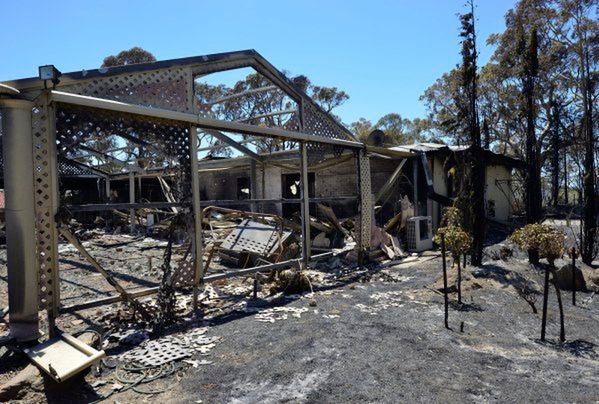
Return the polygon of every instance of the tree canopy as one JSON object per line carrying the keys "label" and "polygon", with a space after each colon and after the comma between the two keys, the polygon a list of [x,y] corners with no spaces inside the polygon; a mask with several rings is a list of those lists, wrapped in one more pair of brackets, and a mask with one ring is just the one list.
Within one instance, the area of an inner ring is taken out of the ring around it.
{"label": "tree canopy", "polygon": [[110,55],[104,58],[103,63],[101,67],[109,67],[126,65],[156,61],[155,56],[150,52],[140,47],[133,47],[130,49],[121,51],[116,55]]}

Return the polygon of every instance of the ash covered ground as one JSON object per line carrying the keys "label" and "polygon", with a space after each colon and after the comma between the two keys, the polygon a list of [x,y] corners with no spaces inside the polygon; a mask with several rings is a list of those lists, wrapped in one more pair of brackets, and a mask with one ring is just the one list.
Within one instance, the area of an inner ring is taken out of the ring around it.
{"label": "ash covered ground", "polygon": [[[209,285],[201,296],[204,318],[196,319],[182,314],[182,323],[163,332],[175,340],[195,338],[200,327],[209,348],[191,353],[172,374],[133,389],[124,389],[112,368],[104,367],[98,375],[91,371],[57,387],[49,380],[29,386],[14,396],[13,400],[60,402],[134,402],[275,402],[595,402],[599,401],[599,299],[590,291],[577,293],[577,307],[570,304],[570,292],[563,290],[567,342],[559,343],[559,321],[555,291],[550,289],[547,342],[540,342],[542,272],[530,266],[519,254],[506,261],[494,259],[493,246],[483,267],[464,269],[463,305],[457,306],[455,293],[450,294],[449,331],[443,327],[443,296],[438,290],[441,262],[438,253],[430,252],[420,257],[358,270],[331,260],[308,272],[315,292],[289,296],[271,293],[268,283],[263,284],[256,300],[251,298],[251,279],[236,279]],[[104,236],[89,240],[85,246],[129,288],[158,284],[163,242],[149,239],[116,239]],[[74,251],[64,250],[61,292],[70,305],[113,293],[110,287]],[[59,326],[72,334],[89,327],[104,330],[108,318],[122,306],[115,304],[61,317]],[[10,378],[27,364],[26,358],[1,350],[0,383]],[[107,341],[105,348],[110,357],[120,357],[137,348]],[[186,295],[177,299],[182,312],[189,311],[190,298]],[[6,291],[6,271],[2,267],[0,290]],[[153,335],[149,337],[162,342],[165,336]],[[150,270],[148,255],[155,256]],[[533,314],[530,299],[539,311]]]}

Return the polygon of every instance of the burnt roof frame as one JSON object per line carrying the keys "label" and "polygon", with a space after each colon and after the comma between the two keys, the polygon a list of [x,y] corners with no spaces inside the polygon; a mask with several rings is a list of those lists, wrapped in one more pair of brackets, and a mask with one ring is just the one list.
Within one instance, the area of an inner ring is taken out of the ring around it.
{"label": "burnt roof frame", "polygon": [[[84,81],[139,72],[153,71],[177,67],[190,67],[193,76],[191,82],[195,82],[195,77],[212,73],[250,67],[256,70],[284,92],[297,103],[300,109],[300,122],[306,102],[325,116],[327,120],[346,136],[347,140],[356,141],[355,137],[346,127],[341,124],[329,113],[322,108],[282,73],[254,49],[245,50],[205,55],[151,62],[63,73],[57,88]],[[23,78],[0,83],[14,88],[22,92],[40,90],[44,89],[44,82],[37,77]]]}

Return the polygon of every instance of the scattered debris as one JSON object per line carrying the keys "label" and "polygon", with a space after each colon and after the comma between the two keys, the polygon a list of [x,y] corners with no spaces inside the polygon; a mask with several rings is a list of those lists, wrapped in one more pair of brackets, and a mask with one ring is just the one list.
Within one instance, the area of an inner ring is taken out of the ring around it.
{"label": "scattered debris", "polygon": [[256,313],[255,319],[260,322],[264,322],[273,323],[277,321],[286,320],[290,317],[289,316],[300,319],[302,314],[308,312],[308,308],[282,307],[277,307],[262,309],[255,307],[246,307],[248,306],[238,309],[243,312],[250,313]]}
{"label": "scattered debris", "polygon": [[403,307],[405,301],[402,297],[403,293],[400,291],[391,291],[387,292],[382,292],[374,293],[369,297],[375,301],[375,303],[371,305],[360,304],[360,303],[355,305],[356,308],[365,313],[372,315],[379,315],[383,311],[385,311],[391,308]]}
{"label": "scattered debris", "polygon": [[287,269],[279,272],[276,277],[275,284],[271,289],[271,293],[283,292],[285,294],[291,294],[300,293],[308,291],[313,292],[312,284],[308,276],[304,273],[296,269]]}
{"label": "scattered debris", "polygon": [[58,337],[52,338],[42,343],[31,348],[24,349],[24,351],[35,364],[57,381],[61,382],[73,376],[96,363],[105,356],[104,351],[98,351],[80,341],[76,338],[66,333],[61,333]]}
{"label": "scattered debris", "polygon": [[155,340],[151,340],[143,342],[137,347],[123,354],[120,358],[123,361],[128,361],[137,362],[146,366],[159,366],[163,364],[189,357],[196,353],[203,354],[208,354],[211,349],[215,347],[217,343],[221,341],[221,337],[206,337],[207,327],[193,329],[185,333],[168,335]]}

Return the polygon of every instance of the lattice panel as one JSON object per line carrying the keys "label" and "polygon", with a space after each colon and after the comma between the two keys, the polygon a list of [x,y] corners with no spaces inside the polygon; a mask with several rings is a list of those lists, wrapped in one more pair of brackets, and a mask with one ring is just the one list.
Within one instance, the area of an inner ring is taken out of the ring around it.
{"label": "lattice panel", "polygon": [[[347,134],[341,129],[326,115],[309,102],[303,101],[303,132],[309,134],[327,138],[348,140]],[[315,164],[323,160],[328,156],[339,156],[344,150],[340,147],[319,143],[308,143],[307,147],[308,151],[308,158],[309,164]]]}
{"label": "lattice panel", "polygon": [[189,137],[189,125],[171,120],[152,118],[91,108],[84,108],[63,104],[59,104],[57,109],[56,136],[59,157],[61,161],[73,153],[79,145],[83,145],[86,141],[112,135],[120,136],[127,140],[129,144],[136,145],[138,154],[137,163],[139,169],[149,166],[162,168],[175,174],[173,192],[177,201],[182,204],[191,203],[191,163]]}
{"label": "lattice panel", "polygon": [[331,138],[348,140],[348,134],[340,128],[333,122],[329,116],[322,112],[316,107],[309,102],[305,101],[303,103],[303,114],[304,126],[303,131],[308,134],[316,135],[327,138]]}
{"label": "lattice panel", "polygon": [[57,247],[58,237],[54,216],[56,211],[55,203],[57,190],[56,183],[55,135],[53,114],[55,110],[42,102],[37,102],[32,113],[33,149],[34,179],[36,226],[37,249],[39,278],[39,301],[41,309],[54,308],[55,314],[59,302],[58,265]]}
{"label": "lattice panel", "polygon": [[371,186],[370,167],[370,162],[369,158],[364,151],[360,151],[358,155],[359,172],[360,180],[360,210],[361,214],[360,231],[360,248],[365,249],[370,247],[372,227],[373,201]]}
{"label": "lattice panel", "polygon": [[190,90],[191,86],[191,76],[189,68],[170,68],[152,71],[140,72],[94,79],[89,80],[59,87],[60,91],[136,104],[151,107],[160,108],[192,113],[192,107]]}
{"label": "lattice panel", "polygon": [[192,257],[188,257],[178,261],[175,266],[172,277],[172,285],[177,288],[189,287],[193,285],[195,273],[194,265],[194,261]]}
{"label": "lattice panel", "polygon": [[[194,286],[193,285],[195,277],[195,253],[192,241],[184,243],[180,250],[187,251],[182,258],[176,261],[173,266],[171,281],[171,285],[176,289]],[[194,239],[193,213],[186,216],[186,234],[188,234],[190,241]]]}
{"label": "lattice panel", "polygon": [[[165,171],[165,175],[171,174],[172,191],[177,202],[183,205],[183,213],[187,216],[183,219],[188,225],[188,234],[193,233],[190,226],[192,214],[191,207],[191,174],[190,127],[186,124],[171,120],[151,118],[132,114],[120,113],[98,109],[78,107],[59,103],[57,108],[56,137],[59,156],[61,163],[68,161],[67,157],[88,141],[108,136],[115,135],[127,140],[128,144],[136,146],[138,155],[137,164],[139,169],[147,166],[162,167]],[[194,277],[194,269],[193,260],[190,256],[173,263],[171,285],[176,288],[192,286]]]}
{"label": "lattice panel", "polygon": [[59,163],[58,171],[61,176],[92,176],[103,177],[102,173],[88,167],[78,162],[64,158]]}

